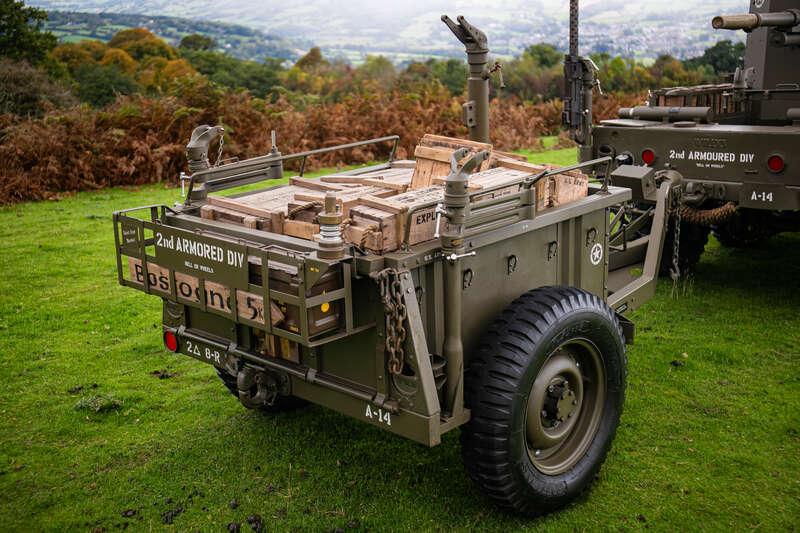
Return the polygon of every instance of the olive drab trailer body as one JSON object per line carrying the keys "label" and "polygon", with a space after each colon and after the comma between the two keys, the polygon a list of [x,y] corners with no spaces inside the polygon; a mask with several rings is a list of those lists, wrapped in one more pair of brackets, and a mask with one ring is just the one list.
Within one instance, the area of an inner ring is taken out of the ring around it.
{"label": "olive drab trailer body", "polygon": [[[464,464],[471,478],[500,506],[527,514],[547,512],[569,503],[591,483],[604,459],[618,424],[625,391],[625,344],[633,341],[634,325],[623,316],[653,295],[669,209],[681,187],[679,174],[629,164],[610,171],[610,156],[561,168],[534,165],[488,145],[488,95],[487,38],[460,16],[457,23],[442,19],[465,45],[470,59],[470,100],[464,108],[471,141],[426,135],[415,150],[415,160],[394,159],[397,136],[285,155],[274,149],[263,156],[211,167],[207,154],[223,128],[197,127],[187,147],[191,179],[185,199],[173,207],[157,205],[116,212],[114,222],[119,283],[163,299],[163,335],[166,348],[214,366],[224,384],[246,407],[272,411],[312,402],[429,446],[439,444],[444,433],[461,427]],[[636,197],[653,202],[652,228],[637,277],[630,268],[615,271],[609,257],[609,243],[625,232],[625,221],[615,215]],[[302,178],[307,157],[376,143],[390,147],[388,162],[312,179]],[[301,161],[300,175],[279,186],[252,190],[258,182],[284,177],[284,161]],[[252,189],[231,195],[229,190],[245,185]]]}
{"label": "olive drab trailer body", "polygon": [[752,0],[749,14],[716,16],[711,23],[715,30],[747,31],[745,55],[731,82],[712,85],[666,88],[651,92],[645,105],[620,109],[618,118],[602,121],[582,143],[581,160],[610,156],[620,163],[645,165],[659,169],[669,168],[680,173],[685,181],[685,192],[681,201],[684,217],[684,235],[690,238],[680,246],[689,264],[698,257],[709,230],[713,230],[723,244],[740,245],[753,244],[777,232],[800,228],[800,73],[800,3],[796,0]]}

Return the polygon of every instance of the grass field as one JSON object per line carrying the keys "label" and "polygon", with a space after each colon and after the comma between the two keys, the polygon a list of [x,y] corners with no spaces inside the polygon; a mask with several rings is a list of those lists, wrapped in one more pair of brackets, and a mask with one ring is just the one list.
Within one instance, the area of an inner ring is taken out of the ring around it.
{"label": "grass field", "polygon": [[[554,531],[607,529],[704,530],[794,530],[800,518],[800,312],[800,235],[779,236],[758,250],[732,251],[710,243],[695,276],[676,285],[662,281],[657,297],[631,316],[638,325],[636,342],[629,350],[629,384],[626,408],[614,447],[591,493],[583,500],[559,513],[533,521],[499,513],[472,487],[460,464],[457,434],[448,434],[442,445],[430,450],[357,421],[314,407],[270,417],[246,410],[220,385],[211,367],[161,349],[160,300],[117,285],[110,214],[114,209],[177,200],[177,190],[153,186],[79,194],[61,201],[23,204],[0,210],[0,530],[133,530],[224,531],[232,521],[248,530],[247,518],[257,514],[269,530],[516,530]],[[567,163],[574,159],[574,149],[535,155],[536,159]]]}

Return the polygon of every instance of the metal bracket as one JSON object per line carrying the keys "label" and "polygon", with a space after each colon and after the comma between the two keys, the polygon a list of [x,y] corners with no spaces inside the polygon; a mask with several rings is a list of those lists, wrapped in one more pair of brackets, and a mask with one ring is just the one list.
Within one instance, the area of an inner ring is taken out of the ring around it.
{"label": "metal bracket", "polygon": [[461,253],[463,254],[452,253],[444,257],[446,260],[452,263],[454,263],[461,258],[474,256],[478,255],[476,251],[470,251],[472,252]]}
{"label": "metal bracket", "polygon": [[440,227],[441,219],[442,215],[446,215],[447,211],[444,208],[442,203],[436,204],[435,211],[436,216],[435,221],[435,228],[433,238],[440,238]]}
{"label": "metal bracket", "polygon": [[475,108],[475,103],[472,99],[462,104],[463,112],[463,122],[465,126],[469,128],[474,127],[477,123],[477,116]]}
{"label": "metal bracket", "polygon": [[507,274],[510,275],[514,273],[517,269],[518,263],[518,259],[516,255],[513,254],[508,257],[507,262]]}
{"label": "metal bracket", "polygon": [[557,254],[558,250],[558,243],[557,241],[553,241],[548,244],[548,261],[552,260]]}
{"label": "metal bracket", "polygon": [[465,269],[462,275],[462,289],[465,290],[471,286],[473,282],[474,278],[474,273],[472,269]]}

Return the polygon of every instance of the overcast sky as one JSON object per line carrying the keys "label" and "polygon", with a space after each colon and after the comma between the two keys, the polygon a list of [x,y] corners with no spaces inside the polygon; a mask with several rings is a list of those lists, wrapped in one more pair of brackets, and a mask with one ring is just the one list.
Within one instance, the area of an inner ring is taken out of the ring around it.
{"label": "overcast sky", "polygon": [[[528,45],[540,42],[551,42],[563,48],[566,44],[570,0],[318,0],[256,2],[239,0],[31,0],[30,3],[53,9],[81,11],[101,11],[200,18],[246,25],[280,36],[320,45],[329,49],[343,48],[354,50],[361,48],[374,51],[403,50],[419,53],[424,50],[454,52],[459,46],[439,20],[443,12],[453,17],[462,14],[488,34],[492,49],[499,54],[515,54]],[[747,11],[749,0],[582,0],[581,5],[581,31],[589,45],[595,48],[605,40],[613,41],[614,49],[624,53],[630,42],[631,53],[638,54],[652,46],[679,54],[690,53],[721,38],[731,38],[731,32],[712,32],[709,21],[714,14]],[[684,43],[692,48],[681,51]]]}

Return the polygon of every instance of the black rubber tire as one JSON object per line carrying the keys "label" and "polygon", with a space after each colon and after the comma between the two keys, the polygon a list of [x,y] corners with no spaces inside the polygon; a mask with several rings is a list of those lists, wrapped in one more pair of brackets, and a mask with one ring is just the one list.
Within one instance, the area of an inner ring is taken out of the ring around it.
{"label": "black rubber tire", "polygon": [[713,234],[724,247],[743,248],[753,247],[765,242],[778,233],[771,223],[773,216],[771,212],[755,210],[740,209],[729,221],[714,227]]}
{"label": "black rubber tire", "polygon": [[[700,259],[708,240],[710,228],[693,224],[683,221],[681,225],[681,231],[679,247],[679,267],[681,276],[689,274],[694,270]],[[670,217],[665,237],[659,272],[661,276],[670,276],[672,267],[675,219]]]}
{"label": "black rubber tire", "polygon": [[[609,450],[618,426],[624,402],[627,364],[623,333],[616,315],[599,297],[579,289],[567,287],[543,287],[526,293],[511,303],[493,323],[483,337],[476,352],[468,363],[465,378],[465,403],[471,411],[471,418],[461,431],[462,458],[468,475],[488,497],[500,507],[530,516],[536,516],[562,508],[583,493],[595,478]],[[531,458],[526,441],[525,430],[528,397],[539,370],[550,355],[571,338],[589,339],[599,350],[605,369],[606,391],[602,414],[594,437],[584,455],[570,469],[559,475],[547,475],[538,470]]]}
{"label": "black rubber tire", "polygon": [[[273,405],[260,407],[258,410],[264,413],[275,413],[294,410],[308,405],[308,401],[292,396],[279,396]],[[224,370],[215,367],[218,376],[224,385],[234,397],[238,400],[239,396],[237,385],[237,378]]]}

